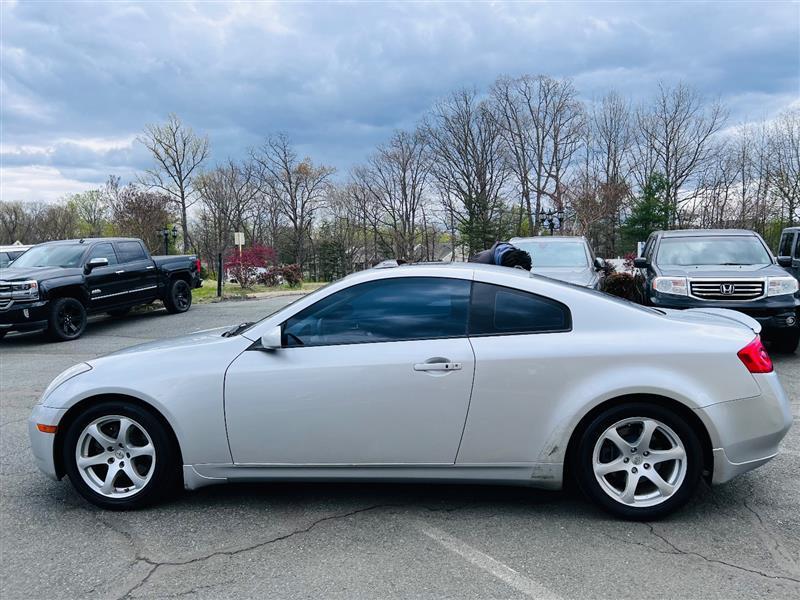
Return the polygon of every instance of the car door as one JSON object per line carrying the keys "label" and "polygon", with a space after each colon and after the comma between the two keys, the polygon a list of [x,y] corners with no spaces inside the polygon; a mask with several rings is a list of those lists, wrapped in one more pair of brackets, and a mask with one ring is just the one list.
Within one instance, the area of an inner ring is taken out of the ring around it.
{"label": "car door", "polygon": [[283,324],[283,347],[273,351],[252,349],[241,354],[230,366],[225,377],[225,413],[233,462],[244,464],[454,464],[469,404],[474,366],[473,354],[466,332],[471,281],[442,277],[399,277],[371,281],[340,290],[295,314]]}
{"label": "car door", "polygon": [[125,303],[126,299],[126,293],[124,281],[120,272],[119,261],[112,244],[106,242],[96,244],[89,250],[84,258],[84,265],[87,265],[90,260],[96,258],[104,258],[108,261],[108,265],[94,268],[85,275],[87,288],[89,292],[90,310],[94,312],[101,311]]}
{"label": "car door", "polygon": [[153,263],[141,243],[136,240],[128,240],[115,243],[120,260],[121,274],[125,283],[128,302],[132,302],[149,300],[155,296],[157,285],[157,274]]}
{"label": "car door", "polygon": [[529,292],[475,280],[473,286],[469,333],[476,360],[475,376],[469,414],[456,464],[504,464],[529,463],[537,460],[540,450],[553,433],[549,417],[562,394],[561,387],[569,378],[570,362],[564,358],[569,349],[572,324],[570,310],[563,303]]}

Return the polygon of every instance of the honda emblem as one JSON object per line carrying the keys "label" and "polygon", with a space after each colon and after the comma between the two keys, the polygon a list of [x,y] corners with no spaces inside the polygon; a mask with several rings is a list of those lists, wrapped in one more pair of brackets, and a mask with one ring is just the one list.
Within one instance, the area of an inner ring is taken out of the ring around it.
{"label": "honda emblem", "polygon": [[720,285],[720,293],[723,295],[733,295],[735,291],[735,285],[732,283],[724,283]]}

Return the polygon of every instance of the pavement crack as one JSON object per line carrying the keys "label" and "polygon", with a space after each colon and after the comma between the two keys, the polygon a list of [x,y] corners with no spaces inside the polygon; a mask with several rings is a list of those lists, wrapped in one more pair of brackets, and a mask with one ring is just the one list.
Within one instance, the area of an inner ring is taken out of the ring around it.
{"label": "pavement crack", "polygon": [[222,556],[234,556],[259,549],[275,543],[280,542],[301,534],[308,533],[320,524],[330,521],[343,519],[383,508],[395,508],[403,505],[391,504],[378,504],[339,514],[325,516],[314,521],[306,526],[252,545],[233,550],[219,550],[194,558],[181,561],[155,561],[139,555],[134,562],[143,562],[151,566],[151,567],[141,580],[122,595],[117,600],[125,600],[132,597],[133,593],[147,584],[156,571],[162,567],[169,566],[185,566],[203,562],[212,558]]}
{"label": "pavement crack", "polygon": [[[649,529],[650,534],[659,539],[672,550],[671,554],[675,554],[687,556],[694,556],[710,563],[718,564],[741,571],[761,576],[765,578],[787,581],[800,584],[800,579],[792,577],[767,573],[756,569],[753,569],[718,559],[708,557],[696,552],[683,550],[670,541],[663,535],[657,532],[652,524],[648,523],[644,523]],[[639,544],[646,546],[646,544]]]}

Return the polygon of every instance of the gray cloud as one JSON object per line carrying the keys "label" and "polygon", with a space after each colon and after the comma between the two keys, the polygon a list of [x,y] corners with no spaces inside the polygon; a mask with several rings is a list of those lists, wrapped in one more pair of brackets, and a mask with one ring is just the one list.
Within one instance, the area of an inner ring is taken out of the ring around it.
{"label": "gray cloud", "polygon": [[542,73],[572,78],[587,99],[613,88],[640,102],[652,93],[659,80],[688,82],[710,97],[720,96],[730,107],[732,121],[768,116],[800,97],[799,6],[795,3],[749,3],[433,4],[147,4],[23,3],[2,5],[3,168],[16,185],[4,187],[4,198],[57,196],[58,177],[35,178],[27,190],[19,169],[44,166],[63,175],[71,191],[78,181],[92,186],[112,172],[128,177],[147,164],[148,156],[132,140],[147,122],[159,121],[172,111],[211,138],[214,160],[240,156],[271,131],[285,130],[304,151],[345,171],[396,128],[411,126],[440,97],[463,85],[485,89],[500,74]]}

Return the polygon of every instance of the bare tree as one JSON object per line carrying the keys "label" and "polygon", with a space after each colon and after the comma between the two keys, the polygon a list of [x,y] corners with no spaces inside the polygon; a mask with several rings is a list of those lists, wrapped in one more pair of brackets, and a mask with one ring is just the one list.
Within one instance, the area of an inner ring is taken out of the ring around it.
{"label": "bare tree", "polygon": [[144,173],[140,178],[140,182],[147,187],[165,192],[179,210],[182,230],[184,252],[191,246],[188,225],[188,210],[196,200],[193,186],[195,173],[207,157],[209,150],[208,137],[198,135],[175,115],[171,113],[166,123],[146,125],[144,133],[138,139],[153,155],[155,166]]}
{"label": "bare tree", "polygon": [[175,205],[173,200],[166,194],[151,190],[142,189],[134,184],[119,188],[119,181],[110,179],[106,187],[106,192],[110,208],[112,224],[114,229],[118,235],[141,238],[151,252],[158,254],[162,246],[162,238],[159,232],[175,215],[172,209]]}
{"label": "bare tree", "polygon": [[108,210],[107,200],[105,195],[101,189],[95,189],[71,195],[68,200],[68,203],[75,212],[78,218],[82,223],[85,235],[89,237],[99,237],[103,235],[103,229],[107,222]]}
{"label": "bare tree", "polygon": [[638,129],[636,174],[639,186],[643,186],[653,173],[659,172],[665,175],[667,184],[666,195],[672,225],[677,224],[682,203],[691,199],[699,191],[696,178],[712,158],[715,148],[712,139],[722,126],[726,115],[719,101],[707,106],[695,90],[682,83],[671,88],[660,83],[658,92],[651,106],[637,110],[636,121]]}
{"label": "bare tree", "polygon": [[800,221],[800,109],[785,111],[775,120],[771,127],[769,145],[771,159],[770,166],[770,179],[774,192],[781,202],[781,219],[790,226],[796,222]]}
{"label": "bare tree", "polygon": [[489,103],[479,101],[475,91],[466,89],[454,93],[447,99],[438,103],[431,114],[427,129],[433,154],[431,173],[436,181],[445,210],[458,225],[466,240],[470,254],[481,250],[507,234],[508,222],[501,219],[506,207],[502,192],[508,176],[507,162],[498,121]]}
{"label": "bare tree", "polygon": [[299,160],[287,136],[282,133],[267,139],[260,149],[253,153],[253,159],[260,169],[261,189],[275,200],[281,211],[288,221],[292,231],[293,257],[295,262],[301,266],[305,263],[307,244],[315,214],[323,204],[334,168],[324,166],[315,166],[309,157]]}
{"label": "bare tree", "polygon": [[419,222],[430,166],[427,141],[424,131],[419,129],[413,132],[396,131],[387,144],[378,147],[377,151],[368,161],[366,166],[355,171],[358,181],[369,193],[380,208],[379,214],[382,224],[388,227],[395,258],[414,260],[420,226]]}

